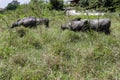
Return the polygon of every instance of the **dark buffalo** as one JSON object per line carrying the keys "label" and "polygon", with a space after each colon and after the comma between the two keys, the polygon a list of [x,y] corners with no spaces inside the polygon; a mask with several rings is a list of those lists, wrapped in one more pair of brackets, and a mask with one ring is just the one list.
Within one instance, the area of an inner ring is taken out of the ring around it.
{"label": "dark buffalo", "polygon": [[111,23],[110,19],[97,19],[93,20],[90,20],[88,23],[88,25],[91,27],[89,28],[98,32],[105,32],[105,34],[110,34],[110,29]]}
{"label": "dark buffalo", "polygon": [[110,30],[111,22],[109,19],[95,19],[91,20],[83,19],[84,20],[76,21],[72,21],[65,25],[63,25],[62,24],[61,29],[65,30],[63,29],[69,29],[73,31],[82,31],[93,30],[99,32],[105,32],[105,34],[110,34]]}
{"label": "dark buffalo", "polygon": [[27,27],[31,27],[29,28],[34,27],[35,27],[40,24],[40,25],[43,24],[47,27],[49,27],[49,19],[45,18],[39,18],[31,17],[27,17],[25,18],[17,20],[15,23],[13,23],[11,28],[17,27],[23,25],[21,26]]}

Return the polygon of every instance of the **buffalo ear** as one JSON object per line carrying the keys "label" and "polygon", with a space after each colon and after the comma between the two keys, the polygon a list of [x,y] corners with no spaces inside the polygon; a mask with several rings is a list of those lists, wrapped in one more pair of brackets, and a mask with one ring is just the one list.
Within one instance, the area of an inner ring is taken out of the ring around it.
{"label": "buffalo ear", "polygon": [[80,19],[82,18],[78,18],[78,21],[82,20]]}
{"label": "buffalo ear", "polygon": [[17,22],[21,20],[22,19],[18,19]]}
{"label": "buffalo ear", "polygon": [[13,23],[11,27],[12,28],[14,28],[15,27],[15,23]]}
{"label": "buffalo ear", "polygon": [[90,22],[88,20],[85,20],[84,24],[86,25]]}
{"label": "buffalo ear", "polygon": [[87,27],[89,26],[89,21],[87,20],[84,21],[84,26]]}
{"label": "buffalo ear", "polygon": [[61,25],[61,29],[63,30],[66,29],[62,26],[64,25]]}

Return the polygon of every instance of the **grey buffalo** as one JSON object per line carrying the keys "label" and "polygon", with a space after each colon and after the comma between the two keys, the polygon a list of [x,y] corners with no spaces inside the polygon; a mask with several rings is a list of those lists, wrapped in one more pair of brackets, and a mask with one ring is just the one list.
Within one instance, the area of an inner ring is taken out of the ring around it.
{"label": "grey buffalo", "polygon": [[111,22],[109,19],[96,19],[90,20],[85,19],[77,21],[72,21],[67,24],[61,26],[61,29],[65,30],[63,29],[69,29],[73,31],[82,31],[93,30],[99,32],[104,32],[106,34],[110,34],[110,30]]}
{"label": "grey buffalo", "polygon": [[45,18],[41,18],[29,17],[25,17],[27,18],[20,19],[16,21],[16,22],[12,24],[11,28],[17,27],[23,25],[21,26],[27,27],[31,27],[29,28],[33,27],[36,27],[38,25],[44,24],[48,29],[49,25],[49,19]]}

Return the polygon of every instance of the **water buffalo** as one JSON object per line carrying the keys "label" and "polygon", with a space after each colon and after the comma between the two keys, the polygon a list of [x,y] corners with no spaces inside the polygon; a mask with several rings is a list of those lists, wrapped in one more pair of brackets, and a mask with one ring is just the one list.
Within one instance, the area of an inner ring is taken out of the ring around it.
{"label": "water buffalo", "polygon": [[110,19],[93,19],[95,20],[90,20],[88,23],[88,25],[91,27],[89,28],[98,32],[105,32],[105,34],[110,34],[110,29],[111,23]]}
{"label": "water buffalo", "polygon": [[41,18],[29,17],[25,17],[27,18],[20,19],[16,21],[16,22],[12,24],[11,28],[17,27],[21,25],[25,27],[31,27],[29,28],[34,27],[35,27],[40,24],[40,25],[43,24],[48,28],[49,26],[49,19],[45,18]]}
{"label": "water buffalo", "polygon": [[99,32],[104,32],[106,34],[110,34],[110,30],[111,22],[109,19],[95,19],[91,20],[84,19],[77,21],[72,21],[67,24],[61,26],[61,29],[65,30],[63,29],[69,29],[73,31],[82,31],[93,30]]}

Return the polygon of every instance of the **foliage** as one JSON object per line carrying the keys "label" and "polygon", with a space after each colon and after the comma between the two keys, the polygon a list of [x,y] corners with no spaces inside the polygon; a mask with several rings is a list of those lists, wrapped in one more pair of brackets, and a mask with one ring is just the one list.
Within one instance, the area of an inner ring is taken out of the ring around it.
{"label": "foliage", "polygon": [[87,9],[93,9],[102,8],[106,8],[103,10],[107,9],[106,12],[108,10],[112,12],[115,12],[115,9],[119,7],[120,9],[119,3],[120,5],[120,0],[80,0],[78,4],[79,6],[84,7]]}
{"label": "foliage", "polygon": [[62,4],[64,3],[63,0],[50,0],[51,8],[51,9],[62,10],[64,5]]}
{"label": "foliage", "polygon": [[13,0],[12,2],[7,5],[6,9],[9,10],[15,10],[20,4],[17,0]]}
{"label": "foliage", "polygon": [[80,0],[79,2],[79,6],[84,7],[90,6],[89,5],[89,0]]}

